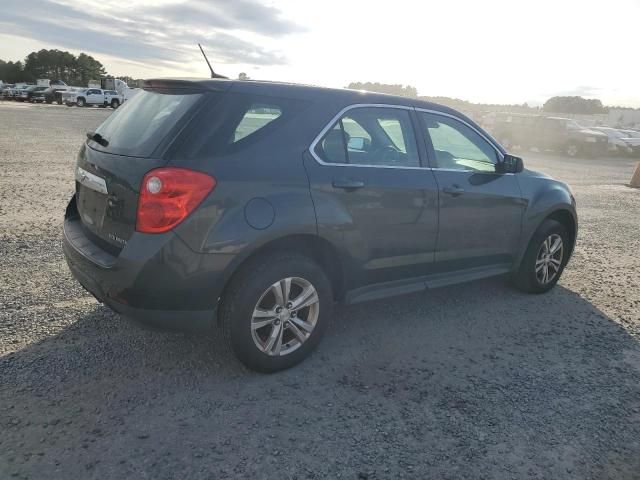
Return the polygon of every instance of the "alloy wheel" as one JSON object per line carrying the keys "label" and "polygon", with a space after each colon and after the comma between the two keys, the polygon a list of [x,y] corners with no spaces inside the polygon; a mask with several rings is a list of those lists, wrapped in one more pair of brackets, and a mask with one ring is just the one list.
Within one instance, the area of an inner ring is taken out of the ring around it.
{"label": "alloy wheel", "polygon": [[251,331],[253,340],[257,348],[262,352],[271,356],[284,356],[300,348],[310,337],[316,325],[319,314],[319,298],[315,287],[308,281],[299,277],[289,277],[272,284],[262,295],[254,308],[251,323]]}
{"label": "alloy wheel", "polygon": [[551,234],[545,239],[540,247],[537,257],[535,266],[536,278],[541,285],[546,285],[555,279],[559,273],[562,265],[564,250],[562,238],[559,234]]}

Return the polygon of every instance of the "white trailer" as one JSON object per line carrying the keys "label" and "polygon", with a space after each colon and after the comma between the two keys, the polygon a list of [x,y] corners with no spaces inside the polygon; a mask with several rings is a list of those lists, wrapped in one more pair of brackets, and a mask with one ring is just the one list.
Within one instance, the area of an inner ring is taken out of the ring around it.
{"label": "white trailer", "polygon": [[112,77],[106,77],[101,79],[102,89],[107,90],[115,90],[121,97],[123,102],[131,98],[141,90],[137,88],[133,88],[129,87],[125,81]]}

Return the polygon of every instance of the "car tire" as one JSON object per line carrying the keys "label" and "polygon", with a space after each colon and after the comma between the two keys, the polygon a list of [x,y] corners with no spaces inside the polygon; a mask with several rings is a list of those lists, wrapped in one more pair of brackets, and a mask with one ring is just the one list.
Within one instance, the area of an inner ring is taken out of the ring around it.
{"label": "car tire", "polygon": [[84,107],[86,104],[85,100],[82,98],[78,98],[76,103],[78,107]]}
{"label": "car tire", "polygon": [[[219,312],[219,325],[226,345],[245,366],[258,372],[269,373],[289,368],[297,364],[310,354],[320,341],[330,321],[333,304],[332,289],[324,270],[315,262],[301,254],[277,253],[260,256],[246,265],[234,276],[224,294]],[[294,310],[296,302],[303,305],[312,302],[298,311]],[[287,285],[289,285],[289,296],[283,300],[286,295]],[[303,301],[308,295],[308,302]]]}
{"label": "car tire", "polygon": [[117,99],[113,99],[111,102],[111,106],[113,109],[117,109],[119,107],[120,103]]}
{"label": "car tire", "polygon": [[566,155],[570,157],[575,157],[580,153],[580,149],[578,145],[574,143],[570,143],[566,145],[565,150]]}
{"label": "car tire", "polygon": [[[516,287],[525,292],[538,294],[547,292],[555,286],[562,274],[569,257],[571,240],[566,228],[560,223],[554,220],[547,219],[538,228],[531,239],[520,265],[519,269],[514,275],[514,283]],[[545,279],[545,269],[548,273]],[[560,240],[560,244],[555,243]]]}

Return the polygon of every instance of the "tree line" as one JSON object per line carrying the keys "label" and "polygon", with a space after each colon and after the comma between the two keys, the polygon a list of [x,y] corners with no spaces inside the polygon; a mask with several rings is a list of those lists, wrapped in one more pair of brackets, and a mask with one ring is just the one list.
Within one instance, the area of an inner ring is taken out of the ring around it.
{"label": "tree line", "polygon": [[31,83],[39,79],[61,80],[70,85],[86,85],[92,80],[98,80],[107,74],[105,68],[98,60],[87,54],[81,53],[77,56],[69,52],[55,49],[49,50],[43,49],[36,52],[31,52],[24,60],[15,62],[0,60],[0,79],[7,83],[26,82]]}
{"label": "tree line", "polygon": [[[410,85],[388,84],[384,84],[368,82],[352,82],[346,87],[352,89],[359,89],[401,96],[416,98],[443,104],[455,108],[464,108],[473,105],[470,102],[456,98],[419,96],[416,88]],[[546,101],[543,105],[542,110],[551,113],[594,114],[607,113],[609,108],[603,105],[601,101],[597,99],[587,99],[577,96],[555,96]],[[526,104],[517,106],[527,108]]]}

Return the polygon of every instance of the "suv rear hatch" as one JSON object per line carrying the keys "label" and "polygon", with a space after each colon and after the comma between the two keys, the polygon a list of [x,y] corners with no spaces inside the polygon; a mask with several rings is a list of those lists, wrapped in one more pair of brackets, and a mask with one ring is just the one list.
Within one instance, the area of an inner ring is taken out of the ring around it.
{"label": "suv rear hatch", "polygon": [[[83,230],[92,241],[113,255],[117,255],[135,231],[138,200],[141,181],[149,170],[164,166],[167,162],[163,157],[164,152],[198,110],[204,105],[220,95],[195,83],[180,81],[174,83],[166,82],[147,83],[147,87],[113,113],[96,131],[87,134],[89,138],[79,153],[75,175],[76,183],[76,203]],[[226,84],[219,87],[224,89],[228,88]]]}

